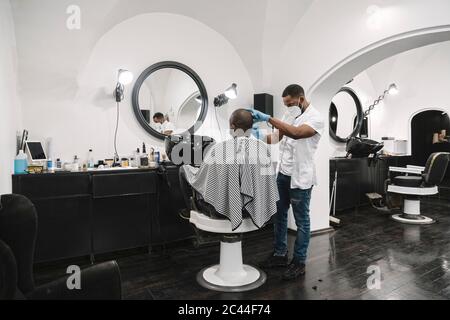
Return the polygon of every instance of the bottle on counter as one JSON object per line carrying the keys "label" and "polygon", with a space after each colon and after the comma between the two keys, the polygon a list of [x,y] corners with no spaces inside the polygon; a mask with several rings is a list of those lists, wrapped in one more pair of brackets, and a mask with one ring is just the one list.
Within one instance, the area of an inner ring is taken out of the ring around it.
{"label": "bottle on counter", "polygon": [[47,162],[47,171],[50,173],[54,173],[55,171],[53,163],[53,160],[52,159],[48,159]]}
{"label": "bottle on counter", "polygon": [[143,151],[141,155],[140,153],[140,167],[142,167],[147,168],[149,165],[149,161],[148,156],[146,152],[146,147],[144,142],[143,147]]}
{"label": "bottle on counter", "polygon": [[154,148],[151,148],[149,154],[149,161],[150,163],[155,162],[155,152]]}
{"label": "bottle on counter", "polygon": [[79,159],[77,155],[76,156],[75,154],[74,159],[72,166],[72,171],[76,172],[80,171],[80,166]]}
{"label": "bottle on counter", "polygon": [[18,154],[15,158],[14,163],[14,173],[17,174],[25,174],[27,173],[28,165],[27,155],[25,154],[23,150],[20,150]]}
{"label": "bottle on counter", "polygon": [[56,162],[56,169],[60,170],[61,168],[62,170],[62,164],[61,159],[58,158]]}
{"label": "bottle on counter", "polygon": [[140,150],[138,147],[137,149],[134,153],[134,167],[139,168],[140,166]]}
{"label": "bottle on counter", "polygon": [[93,151],[94,150],[90,149],[88,155],[88,163],[87,161],[88,167],[89,169],[93,169],[95,167],[95,163],[93,155]]}

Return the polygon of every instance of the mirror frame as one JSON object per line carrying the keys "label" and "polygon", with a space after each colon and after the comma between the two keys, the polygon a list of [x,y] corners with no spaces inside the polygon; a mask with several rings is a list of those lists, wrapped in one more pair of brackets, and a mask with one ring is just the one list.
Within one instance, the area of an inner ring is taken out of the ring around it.
{"label": "mirror frame", "polygon": [[[139,92],[144,82],[150,75],[159,70],[168,68],[180,70],[188,75],[196,84],[199,90],[202,99],[201,112],[197,121],[204,122],[207,114],[209,105],[207,92],[203,82],[196,72],[187,66],[181,63],[173,61],[163,61],[153,65],[144,70],[137,80],[134,86],[132,96],[132,104],[134,113],[138,121],[144,130],[145,130],[154,137],[163,141],[167,136],[153,129],[143,116],[139,104]],[[195,123],[191,128],[186,131],[193,135],[195,132]]]}
{"label": "mirror frame", "polygon": [[[350,95],[355,103],[357,111],[357,121],[356,126],[351,134],[346,138],[339,137],[332,129],[331,122],[331,117],[329,120],[329,132],[331,137],[336,141],[340,143],[347,143],[348,140],[353,137],[357,137],[360,133],[363,125],[363,120],[364,114],[362,105],[355,91],[348,87],[342,87],[336,94],[336,95],[342,92],[344,92]],[[335,105],[332,101],[330,106]]]}

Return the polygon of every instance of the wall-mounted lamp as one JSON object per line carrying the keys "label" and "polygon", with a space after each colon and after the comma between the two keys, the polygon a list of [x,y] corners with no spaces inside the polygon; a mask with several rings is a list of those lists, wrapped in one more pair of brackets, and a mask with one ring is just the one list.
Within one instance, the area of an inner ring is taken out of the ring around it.
{"label": "wall-mounted lamp", "polygon": [[119,69],[118,74],[116,87],[114,93],[114,97],[117,103],[117,111],[116,124],[114,138],[114,148],[115,152],[114,159],[114,166],[118,165],[120,159],[118,154],[117,147],[117,135],[118,131],[120,110],[119,107],[120,102],[124,99],[124,86],[130,84],[133,80],[133,75],[129,70]]}
{"label": "wall-mounted lamp", "polygon": [[368,109],[364,112],[364,118],[367,118],[369,115],[381,101],[385,99],[387,95],[397,95],[399,92],[399,90],[396,84],[394,83],[393,83],[384,91],[382,95],[381,95],[374,101],[372,105],[370,105]]}
{"label": "wall-mounted lamp", "polygon": [[214,99],[214,106],[216,107],[220,107],[228,103],[228,102],[231,98],[232,100],[237,98],[238,94],[237,89],[237,84],[233,83],[231,87],[226,90],[225,93],[220,95]]}
{"label": "wall-mounted lamp", "polygon": [[392,84],[389,86],[388,93],[391,95],[397,95],[399,92],[399,90],[397,86],[395,85],[397,84]]}
{"label": "wall-mounted lamp", "polygon": [[116,87],[114,93],[114,97],[116,100],[116,102],[120,102],[123,100],[124,96],[124,86],[130,84],[133,80],[133,75],[130,71],[122,69],[119,69],[118,74]]}

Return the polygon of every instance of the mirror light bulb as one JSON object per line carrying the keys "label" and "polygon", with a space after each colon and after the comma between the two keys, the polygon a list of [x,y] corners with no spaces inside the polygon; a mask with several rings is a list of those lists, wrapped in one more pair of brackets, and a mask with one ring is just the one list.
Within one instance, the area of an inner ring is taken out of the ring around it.
{"label": "mirror light bulb", "polygon": [[133,80],[133,75],[130,71],[121,69],[120,68],[118,78],[118,82],[123,85],[127,85],[131,83]]}
{"label": "mirror light bulb", "polygon": [[395,84],[391,84],[389,88],[389,94],[392,95],[397,95],[399,93],[399,89],[398,88]]}
{"label": "mirror light bulb", "polygon": [[237,85],[235,84],[233,84],[230,88],[225,91],[225,95],[230,99],[236,99],[238,94],[237,91]]}

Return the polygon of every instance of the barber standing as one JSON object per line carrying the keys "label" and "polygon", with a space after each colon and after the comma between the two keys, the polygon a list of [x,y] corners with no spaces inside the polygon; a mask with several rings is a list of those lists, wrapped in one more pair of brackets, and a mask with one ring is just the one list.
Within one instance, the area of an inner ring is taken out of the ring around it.
{"label": "barber standing", "polygon": [[[283,279],[290,280],[305,274],[305,265],[310,239],[310,200],[313,187],[317,184],[314,160],[314,156],[324,129],[324,121],[320,113],[306,100],[304,89],[298,85],[290,85],[283,92],[283,102],[288,109],[282,121],[255,110],[251,110],[255,122],[267,122],[277,129],[274,133],[266,137],[267,143],[272,144],[280,142],[280,150],[281,156],[277,181],[279,195],[280,199],[277,203],[277,212],[275,216],[274,234],[275,232],[274,251],[263,264],[264,268],[287,267],[283,275]],[[287,243],[288,225],[288,211],[291,204],[297,228],[297,234],[292,261],[288,264],[288,247]]]}

